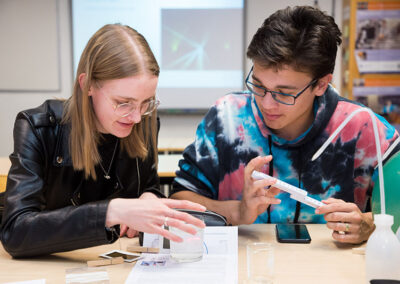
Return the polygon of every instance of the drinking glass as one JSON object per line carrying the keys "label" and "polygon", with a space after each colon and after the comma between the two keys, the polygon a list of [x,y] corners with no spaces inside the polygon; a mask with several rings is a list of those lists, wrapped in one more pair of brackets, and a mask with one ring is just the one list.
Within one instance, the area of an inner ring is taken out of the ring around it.
{"label": "drinking glass", "polygon": [[248,283],[273,283],[274,263],[274,252],[272,244],[268,243],[256,242],[247,244],[247,261]]}
{"label": "drinking glass", "polygon": [[170,227],[169,230],[173,233],[181,237],[183,240],[182,242],[178,242],[170,241],[170,252],[172,259],[178,262],[192,262],[201,260],[203,256],[204,229],[196,227],[192,225],[196,230],[196,234],[194,235],[185,232],[179,229],[174,227]]}

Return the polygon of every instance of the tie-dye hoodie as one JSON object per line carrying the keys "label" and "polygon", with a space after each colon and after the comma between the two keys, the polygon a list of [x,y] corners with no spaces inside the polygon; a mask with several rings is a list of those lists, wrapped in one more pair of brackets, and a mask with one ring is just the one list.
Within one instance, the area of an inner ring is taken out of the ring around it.
{"label": "tie-dye hoodie", "polygon": [[[373,185],[372,177],[377,163],[375,146],[371,119],[367,113],[361,112],[349,122],[318,159],[312,162],[311,157],[350,113],[362,106],[339,96],[334,88],[329,86],[324,95],[315,99],[314,108],[315,120],[308,130],[293,141],[288,141],[273,135],[266,125],[252,95],[248,93],[232,94],[222,97],[208,112],[198,127],[195,142],[187,147],[180,162],[172,193],[186,189],[216,200],[240,200],[242,195],[245,167],[250,160],[258,156],[273,155],[273,176],[307,191],[310,196],[318,200],[326,199],[332,197],[356,203],[361,210],[365,211]],[[270,206],[271,223],[280,223],[293,222],[296,209],[296,201],[290,198],[288,193],[282,192],[276,196],[282,200],[281,204]],[[377,114],[382,153],[384,153],[399,135],[395,129],[384,119]],[[306,223],[324,223],[323,216],[314,213],[314,208],[301,204],[298,221]],[[266,223],[268,219],[267,211],[257,217],[256,223]],[[267,174],[271,165],[267,165],[263,170]]]}

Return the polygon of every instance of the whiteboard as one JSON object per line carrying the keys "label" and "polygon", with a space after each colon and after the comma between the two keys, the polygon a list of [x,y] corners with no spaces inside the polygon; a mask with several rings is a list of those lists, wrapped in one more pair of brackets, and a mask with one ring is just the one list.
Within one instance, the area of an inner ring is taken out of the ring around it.
{"label": "whiteboard", "polygon": [[0,92],[37,92],[56,91],[60,90],[60,76],[58,26],[58,0],[0,0],[0,36],[1,40],[0,49]]}

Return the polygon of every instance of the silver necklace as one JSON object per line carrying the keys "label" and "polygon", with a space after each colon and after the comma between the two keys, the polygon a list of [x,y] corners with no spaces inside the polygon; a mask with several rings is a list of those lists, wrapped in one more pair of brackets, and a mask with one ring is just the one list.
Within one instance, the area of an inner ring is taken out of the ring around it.
{"label": "silver necklace", "polygon": [[101,168],[104,173],[104,178],[109,179],[111,178],[109,174],[111,169],[112,165],[115,155],[118,143],[118,138],[117,141],[116,141],[113,153],[108,169],[107,173],[103,167],[101,162],[99,163]]}

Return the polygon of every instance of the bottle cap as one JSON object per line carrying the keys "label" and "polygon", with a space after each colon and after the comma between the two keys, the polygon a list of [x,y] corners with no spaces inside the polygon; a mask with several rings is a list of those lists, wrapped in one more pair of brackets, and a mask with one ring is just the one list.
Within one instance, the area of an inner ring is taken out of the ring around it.
{"label": "bottle cap", "polygon": [[374,223],[377,225],[385,225],[392,226],[394,221],[394,219],[392,215],[382,214],[375,214],[374,217]]}

